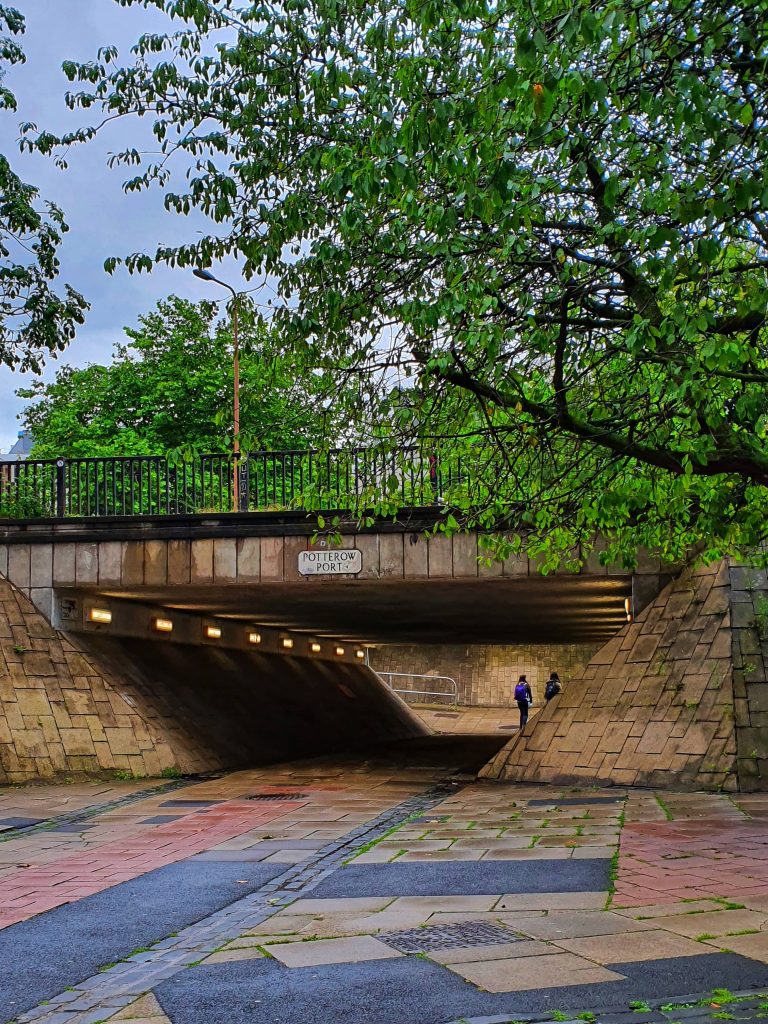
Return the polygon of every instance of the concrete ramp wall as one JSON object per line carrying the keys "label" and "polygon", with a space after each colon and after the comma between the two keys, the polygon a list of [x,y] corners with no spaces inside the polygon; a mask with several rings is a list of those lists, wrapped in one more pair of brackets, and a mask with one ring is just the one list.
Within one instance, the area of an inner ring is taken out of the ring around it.
{"label": "concrete ramp wall", "polygon": [[383,741],[421,735],[428,731],[365,665],[330,663],[274,654],[92,634],[65,634],[55,629],[13,585],[0,578],[0,783],[18,783],[65,774],[118,770],[152,776],[171,769],[193,773],[337,751],[371,747]]}

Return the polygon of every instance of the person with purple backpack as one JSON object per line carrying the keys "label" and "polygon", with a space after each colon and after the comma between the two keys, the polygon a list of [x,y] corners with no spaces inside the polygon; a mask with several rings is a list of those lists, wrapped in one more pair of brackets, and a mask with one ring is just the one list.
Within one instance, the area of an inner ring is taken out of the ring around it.
{"label": "person with purple backpack", "polygon": [[527,681],[525,674],[521,674],[514,690],[514,698],[518,706],[520,713],[520,731],[523,730],[528,720],[529,708],[533,701],[532,692],[530,686]]}

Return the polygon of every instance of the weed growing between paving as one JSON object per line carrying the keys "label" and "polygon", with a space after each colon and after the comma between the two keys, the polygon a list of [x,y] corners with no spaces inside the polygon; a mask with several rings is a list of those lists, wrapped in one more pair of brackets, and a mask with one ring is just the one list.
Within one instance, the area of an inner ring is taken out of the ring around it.
{"label": "weed growing between paving", "polygon": [[663,799],[656,793],[654,795],[657,802],[659,806],[663,812],[665,816],[666,820],[670,821],[674,819],[674,816],[670,809]]}

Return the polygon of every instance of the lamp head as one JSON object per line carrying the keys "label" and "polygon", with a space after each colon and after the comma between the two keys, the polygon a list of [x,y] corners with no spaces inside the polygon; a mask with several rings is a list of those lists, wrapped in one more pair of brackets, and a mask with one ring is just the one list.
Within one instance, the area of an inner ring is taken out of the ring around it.
{"label": "lamp head", "polygon": [[193,268],[193,275],[202,280],[207,281],[214,281],[216,280],[213,274],[208,270],[200,268]]}

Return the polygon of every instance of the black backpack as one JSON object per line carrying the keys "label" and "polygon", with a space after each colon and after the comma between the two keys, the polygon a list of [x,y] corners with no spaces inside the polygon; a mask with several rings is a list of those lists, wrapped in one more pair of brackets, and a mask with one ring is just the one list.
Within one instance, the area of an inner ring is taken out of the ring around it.
{"label": "black backpack", "polygon": [[560,692],[560,685],[557,680],[551,679],[547,682],[545,689],[545,699],[549,700],[551,699]]}

